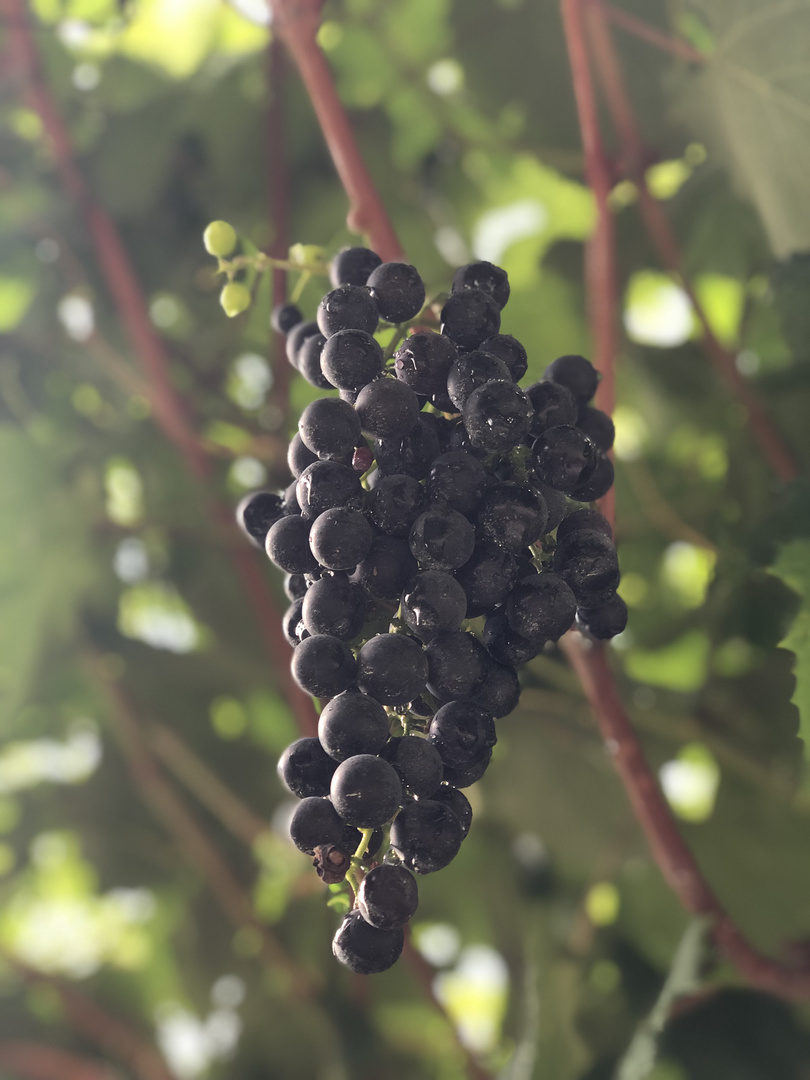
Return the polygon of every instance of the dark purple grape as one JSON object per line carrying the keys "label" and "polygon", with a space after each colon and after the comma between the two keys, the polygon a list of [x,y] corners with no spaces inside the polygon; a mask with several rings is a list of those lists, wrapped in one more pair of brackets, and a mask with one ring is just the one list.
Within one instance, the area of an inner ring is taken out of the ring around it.
{"label": "dark purple grape", "polygon": [[595,446],[578,428],[567,424],[547,429],[534,443],[532,449],[535,471],[542,481],[557,490],[570,494],[580,485],[588,481],[593,474],[597,463],[597,452]]}
{"label": "dark purple grape", "polygon": [[330,798],[337,812],[343,820],[358,828],[377,828],[391,820],[402,802],[402,788],[400,780],[393,766],[381,758],[370,754],[357,754],[343,761],[333,773],[330,788]]}
{"label": "dark purple grape", "polygon": [[466,288],[458,292],[453,292],[444,305],[441,312],[441,331],[463,349],[478,349],[482,342],[497,334],[500,328],[500,308],[491,293],[475,288]]}
{"label": "dark purple grape", "polygon": [[461,824],[455,813],[444,803],[427,799],[406,803],[392,824],[390,835],[391,846],[408,869],[420,875],[438,871],[448,865],[458,852],[463,837]]}
{"label": "dark purple grape", "polygon": [[329,793],[332,776],[337,766],[334,760],[326,754],[318,739],[313,737],[306,737],[295,741],[284,751],[278,763],[278,772],[286,787],[300,799],[311,797],[321,798]]}
{"label": "dark purple grape", "polygon": [[417,394],[428,398],[439,408],[452,409],[452,404],[447,397],[447,377],[451,366],[458,357],[457,346],[448,338],[435,332],[420,332],[411,335],[401,344],[396,354],[394,368],[397,379],[403,382]]}
{"label": "dark purple grape", "polygon": [[494,381],[478,387],[467,399],[462,410],[462,418],[473,447],[488,451],[510,450],[518,446],[528,434],[532,410],[531,403],[521,389],[510,382]]}
{"label": "dark purple grape", "polygon": [[613,462],[603,451],[597,451],[596,466],[589,478],[577,486],[571,494],[573,499],[583,502],[591,502],[600,499],[609,491],[613,484],[615,476]]}
{"label": "dark purple grape", "polygon": [[482,681],[474,689],[472,696],[474,701],[497,719],[507,716],[518,706],[520,697],[520,685],[515,668],[508,664],[499,663],[487,654],[488,665]]}
{"label": "dark purple grape", "polygon": [[303,471],[310,465],[319,460],[317,456],[306,446],[301,438],[300,433],[296,432],[289,445],[287,453],[287,463],[291,473],[294,478],[298,479]]}
{"label": "dark purple grape", "polygon": [[434,506],[419,516],[415,521],[409,533],[409,546],[421,569],[451,571],[460,567],[469,560],[475,546],[475,529],[463,515],[447,506]]}
{"label": "dark purple grape", "polygon": [[285,575],[284,587],[286,595],[290,601],[302,600],[310,583],[307,580],[304,574],[297,573]]}
{"label": "dark purple grape", "polygon": [[531,385],[526,391],[533,408],[533,414],[530,424],[530,434],[536,437],[541,435],[549,428],[563,425],[568,426],[575,425],[577,418],[577,404],[570,390],[564,385],[545,380]]}
{"label": "dark purple grape", "polygon": [[510,334],[498,334],[482,342],[480,350],[498,357],[508,368],[511,379],[516,383],[522,379],[528,369],[528,359],[526,351],[522,344]]}
{"label": "dark purple grape", "polygon": [[320,333],[317,323],[314,321],[298,322],[288,334],[285,347],[287,357],[289,362],[294,368],[298,369],[298,358],[299,352],[306,339],[312,336]]}
{"label": "dark purple grape", "polygon": [[547,519],[547,510],[542,497],[528,488],[517,484],[507,483],[492,489],[484,495],[478,509],[478,523],[483,538],[512,554],[518,555],[544,535]]}
{"label": "dark purple grape", "polygon": [[363,491],[358,475],[350,467],[334,461],[322,461],[317,460],[308,466],[299,475],[296,488],[296,495],[302,517],[306,520],[312,521],[327,510],[352,504]]}
{"label": "dark purple grape", "polygon": [[510,288],[506,271],[490,262],[483,261],[467,264],[457,269],[454,275],[452,285],[452,292],[456,293],[469,289],[481,290],[489,294],[495,301],[499,310],[506,306],[510,293]]}
{"label": "dark purple grape", "polygon": [[626,628],[628,615],[626,604],[618,594],[614,594],[598,606],[577,609],[576,627],[591,637],[601,640],[611,639],[621,633]]}
{"label": "dark purple grape", "polygon": [[607,452],[612,448],[615,437],[615,427],[611,417],[599,409],[587,405],[580,406],[575,424],[600,450]]}
{"label": "dark purple grape", "polygon": [[480,350],[475,350],[461,356],[451,365],[447,379],[447,392],[452,403],[460,412],[472,392],[490,381],[501,381],[510,382],[511,378],[507,366],[498,357]]}
{"label": "dark purple grape", "polygon": [[268,530],[283,516],[283,501],[278,493],[267,491],[255,491],[244,496],[236,509],[236,522],[255,547],[264,548]]}
{"label": "dark purple grape", "polygon": [[316,797],[303,798],[296,808],[290,822],[290,836],[294,844],[300,851],[312,855],[316,847],[323,845],[339,845],[343,833],[344,823],[328,799]]}
{"label": "dark purple grape", "polygon": [[496,745],[496,735],[492,716],[472,701],[452,701],[440,707],[431,722],[428,733],[428,740],[438,751],[443,763],[451,767],[460,768],[471,764],[486,749]]}
{"label": "dark purple grape", "polygon": [[309,633],[304,623],[302,615],[303,599],[296,599],[290,606],[285,613],[282,620],[282,628],[285,638],[294,649]]}
{"label": "dark purple grape", "polygon": [[323,749],[336,761],[341,762],[356,755],[379,755],[387,743],[389,736],[389,720],[384,708],[380,703],[357,690],[348,690],[331,699],[323,709],[319,717],[318,736]]}
{"label": "dark purple grape", "polygon": [[573,533],[580,530],[591,529],[602,533],[612,541],[612,532],[609,522],[598,510],[585,508],[575,510],[567,515],[560,524],[557,530],[557,545],[563,545]]}
{"label": "dark purple grape", "polygon": [[565,355],[556,359],[546,368],[543,378],[550,381],[564,385],[569,389],[577,402],[584,404],[591,400],[596,391],[599,378],[597,371],[587,359],[578,355]]}
{"label": "dark purple grape", "polygon": [[363,628],[367,605],[366,595],[360,587],[347,579],[346,574],[327,575],[312,584],[302,601],[303,626],[310,635],[325,634],[349,641],[356,637]]}
{"label": "dark purple grape", "polygon": [[394,439],[404,437],[413,429],[419,418],[420,406],[417,396],[407,385],[393,378],[383,377],[363,387],[358,395],[355,406],[363,430],[379,439]]}
{"label": "dark purple grape", "polygon": [[381,756],[393,766],[403,785],[411,794],[420,798],[431,797],[441,783],[443,774],[443,762],[435,747],[426,740],[417,736],[407,735],[390,739]]}
{"label": "dark purple grape", "polygon": [[439,440],[434,418],[423,414],[410,432],[400,438],[383,438],[378,440],[376,446],[376,454],[379,470],[382,475],[406,474],[420,480],[427,476],[431,464],[440,452]]}
{"label": "dark purple grape", "polygon": [[358,654],[358,671],[357,684],[362,691],[385,705],[403,705],[419,697],[423,693],[427,679],[428,667],[424,652],[419,643],[406,634],[379,634],[364,644]]}
{"label": "dark purple grape", "polygon": [[306,573],[317,568],[318,564],[309,546],[310,524],[298,515],[290,515],[279,520],[268,530],[265,546],[266,552],[271,561],[281,569],[289,573]]}
{"label": "dark purple grape", "polygon": [[444,501],[452,509],[464,515],[472,513],[476,507],[490,482],[488,474],[481,462],[471,454],[461,449],[440,454],[432,464],[425,485],[425,489],[430,499]]}
{"label": "dark purple grape", "polygon": [[299,421],[299,431],[305,446],[322,459],[347,462],[351,460],[354,449],[361,437],[361,428],[359,419],[353,407],[347,403],[335,398],[322,398],[314,401],[305,407]]}
{"label": "dark purple grape", "polygon": [[330,635],[315,635],[307,638],[294,650],[291,667],[293,676],[300,687],[307,693],[316,697],[333,697],[355,685],[357,670],[357,662],[350,648],[342,640]]}
{"label": "dark purple grape", "polygon": [[530,642],[542,644],[547,641],[556,641],[570,629],[575,617],[577,605],[575,597],[569,586],[557,575],[547,571],[520,580],[511,593],[505,608],[506,618],[513,631]]}
{"label": "dark purple grape", "polygon": [[330,570],[353,570],[369,552],[374,536],[373,528],[360,511],[344,507],[335,507],[324,512],[315,521],[310,532],[309,539],[311,550],[320,565]]}
{"label": "dark purple grape", "polygon": [[300,508],[297,501],[296,482],[295,479],[285,490],[283,494],[283,508],[285,516],[300,516]]}
{"label": "dark purple grape", "polygon": [[333,385],[344,391],[358,391],[378,376],[383,368],[383,356],[382,349],[372,335],[360,329],[343,329],[327,339],[321,354],[321,366],[324,373]]}
{"label": "dark purple grape", "polygon": [[607,600],[616,590],[620,578],[618,561],[615,548],[610,538],[603,533],[592,529],[580,529],[569,534],[563,543],[556,545],[553,561],[553,569],[571,588],[580,607],[595,607]]}
{"label": "dark purple grape", "polygon": [[469,765],[462,767],[455,767],[445,766],[445,781],[457,788],[465,788],[471,786],[482,778],[488,767],[492,756],[492,748],[487,748]]}
{"label": "dark purple grape", "polygon": [[383,864],[370,870],[361,883],[357,898],[357,907],[367,923],[379,929],[389,930],[403,927],[414,915],[418,906],[418,890],[416,881],[413,876],[405,867],[392,864]]}
{"label": "dark purple grape", "polygon": [[417,270],[412,265],[394,262],[382,264],[370,273],[367,283],[371,295],[377,306],[380,317],[388,322],[398,324],[414,318],[420,311],[425,301],[425,286]]}
{"label": "dark purple grape", "polygon": [[438,634],[425,648],[428,662],[428,677],[427,688],[437,700],[446,702],[470,696],[474,688],[483,678],[487,669],[488,654],[475,635],[462,631]]}
{"label": "dark purple grape", "polygon": [[358,909],[345,916],[333,939],[332,950],[336,959],[355,973],[364,975],[380,973],[392,967],[401,954],[404,943],[404,933],[401,928],[389,929],[379,929],[367,923]]}
{"label": "dark purple grape", "polygon": [[451,810],[459,820],[462,831],[462,839],[466,837],[471,825],[473,814],[469,801],[460,790],[447,784],[443,783],[432,797],[433,801],[441,803]]}
{"label": "dark purple grape", "polygon": [[373,541],[368,554],[357,566],[351,579],[364,589],[367,594],[375,599],[393,602],[398,601],[404,587],[419,569],[406,540],[390,536],[377,536]]}
{"label": "dark purple grape", "polygon": [[515,556],[492,544],[483,543],[477,546],[468,562],[456,571],[455,577],[464,590],[467,598],[467,618],[475,618],[485,614],[506,601],[509,592],[518,579],[518,564]]}
{"label": "dark purple grape", "polygon": [[340,286],[323,297],[318,308],[316,319],[322,333],[327,339],[343,331],[361,331],[371,335],[376,329],[379,317],[376,305],[365,287],[348,284]]}
{"label": "dark purple grape", "polygon": [[301,375],[312,385],[323,390],[334,389],[334,385],[325,375],[322,368],[322,349],[326,342],[326,338],[322,334],[318,333],[307,338],[303,343],[297,354],[297,367]]}
{"label": "dark purple grape", "polygon": [[529,641],[516,633],[509,624],[503,611],[499,609],[487,617],[482,634],[484,644],[493,659],[499,663],[516,667],[534,658],[541,651],[541,643]]}
{"label": "dark purple grape", "polygon": [[303,316],[296,304],[286,303],[277,305],[271,311],[271,326],[278,333],[285,335],[289,334],[294,327],[303,321]]}
{"label": "dark purple grape", "polygon": [[404,474],[396,474],[381,477],[374,487],[369,502],[369,511],[376,526],[387,535],[406,539],[414,522],[422,511],[424,498],[424,489],[414,477]]}
{"label": "dark purple grape", "polygon": [[[401,601],[401,616],[409,629],[424,641],[429,641],[439,633],[458,630],[466,615],[467,599],[463,589],[451,575],[441,571],[425,570],[416,574],[403,591]],[[425,672],[427,678],[427,660]]]}
{"label": "dark purple grape", "polygon": [[330,264],[330,280],[335,288],[345,285],[362,286],[366,284],[369,276],[373,270],[380,266],[382,261],[378,255],[370,249],[358,246],[346,248],[337,253]]}

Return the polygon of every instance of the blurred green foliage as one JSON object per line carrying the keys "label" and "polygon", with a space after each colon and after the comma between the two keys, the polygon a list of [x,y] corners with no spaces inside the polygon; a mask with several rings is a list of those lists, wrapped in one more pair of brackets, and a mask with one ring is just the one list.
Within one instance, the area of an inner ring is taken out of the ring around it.
{"label": "blurred green foliage", "polygon": [[[211,451],[211,480],[195,481],[155,423],[139,367],[81,216],[60,184],[48,139],[20,81],[0,106],[0,463],[0,947],[1,1037],[109,1055],[69,1021],[53,983],[22,980],[8,957],[75,986],[157,1044],[178,1078],[459,1078],[467,1071],[457,1039],[407,965],[363,983],[336,966],[328,947],[338,916],[309,866],[284,837],[289,800],[275,776],[275,758],[296,733],[279,672],[287,657],[269,657],[231,556],[232,538],[210,521],[209,497],[233,504],[250,487],[287,485],[285,444],[313,388],[296,379],[288,411],[278,395],[280,356],[269,335],[270,279],[258,281],[251,311],[231,322],[220,312],[215,265],[201,243],[210,220],[231,221],[247,252],[270,245],[282,225],[268,211],[268,170],[288,174],[290,239],[334,252],[347,243],[346,204],[297,76],[272,70],[259,0],[31,0],[35,44],[94,200],[114,217],[194,426]],[[683,288],[660,269],[636,211],[634,185],[621,180],[613,191],[624,331],[617,366],[617,532],[630,625],[611,651],[627,707],[689,844],[731,914],[757,945],[778,954],[810,932],[810,801],[808,797],[810,489],[775,482],[753,441],[745,413],[710,368]],[[460,1040],[508,1080],[611,1078],[663,987],[688,921],[654,865],[573,676],[553,649],[527,667],[522,707],[501,724],[493,768],[472,791],[476,824],[457,861],[423,883],[414,936]],[[367,161],[407,251],[434,294],[447,289],[454,267],[474,255],[503,264],[514,289],[503,324],[529,348],[531,382],[559,352],[589,352],[582,255],[596,212],[583,178],[581,143],[558,7],[549,0],[331,0],[319,36]],[[620,6],[703,49],[707,63],[689,66],[618,30],[615,40],[651,158],[648,183],[669,214],[709,321],[804,469],[810,455],[808,375],[807,12],[803,5],[703,0],[675,5],[628,0]],[[625,1058],[625,1080],[799,1080],[808,1074],[808,1011],[747,990],[704,948],[688,973],[714,992],[690,1001],[641,1054]],[[256,914],[236,916],[171,824],[160,784],[182,797]],[[291,991],[290,970],[267,955],[268,930],[318,991],[309,998]],[[112,683],[139,721],[139,750],[109,693]],[[268,108],[280,97],[286,139],[268,141]],[[311,316],[325,282],[313,278],[300,299]],[[255,552],[281,610],[282,584]],[[159,726],[178,737],[170,753]]]}

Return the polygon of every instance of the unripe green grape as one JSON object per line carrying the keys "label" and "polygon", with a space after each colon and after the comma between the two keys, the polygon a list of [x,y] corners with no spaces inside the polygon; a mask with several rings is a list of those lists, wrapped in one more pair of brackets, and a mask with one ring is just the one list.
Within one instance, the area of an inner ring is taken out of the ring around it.
{"label": "unripe green grape", "polygon": [[251,302],[251,294],[245,285],[237,282],[229,282],[224,287],[220,295],[220,303],[228,317],[234,317],[248,308]]}
{"label": "unripe green grape", "polygon": [[204,231],[203,242],[209,254],[219,258],[227,257],[234,250],[237,240],[236,232],[230,224],[224,221],[218,220],[210,223]]}

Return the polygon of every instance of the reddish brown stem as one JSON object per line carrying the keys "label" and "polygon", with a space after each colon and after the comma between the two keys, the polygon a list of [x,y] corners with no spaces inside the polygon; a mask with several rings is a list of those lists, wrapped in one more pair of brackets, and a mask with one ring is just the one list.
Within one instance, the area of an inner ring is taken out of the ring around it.
{"label": "reddish brown stem", "polygon": [[269,826],[220,780],[216,774],[174,731],[162,724],[153,723],[149,731],[149,742],[152,749],[165,765],[199,800],[233,836],[250,846],[261,836],[268,831]]}
{"label": "reddish brown stem", "polygon": [[[614,217],[608,202],[612,183],[611,169],[601,137],[596,100],[586,49],[582,0],[562,0],[561,8],[576,104],[582,136],[586,177],[595,197],[597,212],[597,224],[586,246],[586,292],[591,333],[594,344],[594,362],[602,377],[597,391],[596,405],[608,414],[612,414],[615,404],[615,361],[618,351],[618,287],[616,267],[616,245]],[[615,495],[612,487],[600,503],[600,508],[613,526],[615,519]]]}
{"label": "reddish brown stem", "polygon": [[109,678],[100,658],[91,653],[86,656],[87,667],[107,702],[111,722],[139,793],[176,842],[178,850],[202,876],[223,913],[236,929],[248,926],[259,932],[262,945],[262,959],[269,968],[283,971],[293,992],[302,999],[311,999],[316,991],[312,982],[288,955],[271,931],[257,920],[251,903],[230,867],[151,756],[141,724],[134,708],[118,682]]}
{"label": "reddish brown stem", "polygon": [[58,995],[66,1019],[71,1026],[89,1041],[126,1067],[140,1080],[177,1080],[149,1039],[134,1026],[111,1013],[82,992],[62,980],[38,971],[19,961],[4,949],[0,949],[3,961],[26,983],[46,985]]}
{"label": "reddish brown stem", "polygon": [[681,835],[644,754],[639,741],[622,705],[604,646],[587,644],[577,632],[571,632],[561,640],[561,646],[578,676],[595,717],[606,746],[630,799],[636,817],[644,831],[656,862],[687,912],[711,916],[714,923],[713,934],[717,946],[748,982],[761,989],[788,998],[801,1000],[810,998],[810,970],[785,965],[763,955],[745,938],[714,893]]}
{"label": "reddish brown stem", "polygon": [[38,1043],[17,1041],[0,1042],[0,1071],[9,1073],[26,1080],[114,1080],[115,1072],[111,1066],[101,1062]]}
{"label": "reddish brown stem", "polygon": [[[289,225],[289,194],[283,88],[286,82],[287,62],[283,46],[277,37],[273,36],[267,51],[267,75],[270,94],[270,102],[267,115],[267,129],[266,164],[268,183],[268,205],[273,234],[270,253],[275,258],[286,259],[290,248]],[[289,409],[291,368],[286,359],[284,334],[273,334],[272,347],[274,382],[272,399],[285,419]],[[285,303],[287,295],[287,273],[276,266],[272,272],[272,293],[274,305]]]}
{"label": "reddish brown stem", "polygon": [[8,53],[25,81],[31,106],[41,118],[64,190],[76,205],[84,220],[106,281],[121,316],[123,325],[134,352],[145,372],[150,388],[150,400],[157,421],[181,452],[190,471],[199,478],[207,476],[209,463],[190,424],[182,401],[172,382],[166,352],[152,325],[143,295],[116,227],[107,212],[92,200],[87,183],[77,164],[68,130],[44,80],[30,22],[31,15],[25,0],[0,0],[0,13],[6,26]]}
{"label": "reddish brown stem", "polygon": [[[198,478],[210,477],[211,462],[202,443],[191,428],[182,400],[171,382],[168,357],[159,338],[153,330],[144,296],[115,226],[107,213],[92,200],[90,191],[76,163],[69,132],[56,107],[43,76],[24,0],[0,0],[0,12],[7,26],[11,53],[27,86],[32,106],[39,114],[53,147],[56,165],[65,191],[76,203],[85,220],[99,264],[109,285],[113,299],[135,354],[146,375],[150,398],[158,426],[178,448],[189,471]],[[234,568],[244,587],[274,666],[281,661],[281,678],[303,734],[311,734],[316,723],[313,704],[294,683],[289,673],[289,648],[279,627],[280,617],[267,582],[253,561],[255,557],[245,548],[234,547],[231,555]],[[211,507],[212,518],[219,523],[226,521],[233,532],[232,515],[214,502]]]}
{"label": "reddish brown stem", "polygon": [[271,0],[273,24],[293,57],[317,117],[336,169],[350,203],[347,224],[350,230],[368,235],[370,245],[384,261],[403,261],[404,254],[385,208],[362,158],[345,109],[337,93],[332,74],[317,40],[322,0]]}
{"label": "reddish brown stem", "polygon": [[590,0],[601,8],[607,18],[617,26],[640,39],[672,55],[691,63],[705,63],[706,56],[687,42],[670,36],[631,14],[602,0]]}
{"label": "reddish brown stem", "polygon": [[705,312],[687,275],[678,243],[663,207],[650,193],[645,176],[646,150],[618,61],[603,5],[598,3],[589,5],[588,14],[589,39],[609,109],[621,144],[621,164],[629,178],[636,183],[639,193],[639,207],[646,230],[662,264],[678,277],[689,298],[696,316],[701,325],[703,347],[719,376],[747,411],[752,434],[776,475],[785,482],[793,480],[798,472],[793,457],[756,394],[738,371],[734,355],[721,344],[712,330]]}

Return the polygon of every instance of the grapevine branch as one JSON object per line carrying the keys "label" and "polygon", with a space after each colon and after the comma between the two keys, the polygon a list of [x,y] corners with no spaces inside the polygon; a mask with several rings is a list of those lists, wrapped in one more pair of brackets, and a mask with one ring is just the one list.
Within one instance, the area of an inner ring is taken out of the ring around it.
{"label": "grapevine branch", "polygon": [[251,903],[229,866],[151,756],[141,722],[119,683],[108,677],[101,659],[93,653],[88,653],[86,659],[87,666],[106,701],[114,732],[128,764],[134,781],[144,801],[166,828],[188,860],[202,875],[221,910],[235,928],[252,927],[261,935],[262,957],[268,967],[283,971],[296,995],[305,1000],[314,998],[315,988],[311,981],[287,954],[271,931],[257,920]]}
{"label": "grapevine branch", "polygon": [[[678,278],[689,299],[702,330],[702,345],[718,375],[746,410],[753,437],[775,474],[785,483],[795,479],[797,472],[795,461],[758,397],[737,369],[734,355],[721,344],[711,328],[706,313],[686,272],[683,258],[669,220],[660,202],[653,197],[646,182],[645,167],[649,159],[626,87],[612,39],[604,5],[590,1],[587,8],[587,33],[609,110],[620,141],[620,165],[638,189],[639,207],[645,228],[663,266]],[[582,10],[580,0],[562,0],[566,4]],[[578,34],[584,33],[580,24]],[[581,48],[585,51],[584,36]]]}
{"label": "grapevine branch", "polygon": [[[2,948],[0,957],[25,983],[47,986],[57,994],[65,1016],[73,1028],[95,1045],[128,1068],[138,1080],[177,1080],[157,1050],[137,1028],[111,1013],[82,992],[58,978],[33,969]],[[60,1076],[65,1077],[66,1073],[61,1071]]]}
{"label": "grapevine branch", "polygon": [[322,0],[269,0],[275,27],[293,57],[314,109],[338,175],[349,200],[348,226],[351,231],[367,234],[371,248],[386,261],[402,261],[404,257],[402,248],[377,190],[363,160],[345,109],[338,95],[332,74],[317,40]]}
{"label": "grapevine branch", "polygon": [[623,10],[603,0],[591,0],[591,2],[598,5],[606,17],[618,27],[656,47],[688,62],[702,64],[707,60],[706,55],[684,40],[671,37],[650,24]]}
{"label": "grapevine branch", "polygon": [[570,632],[560,643],[578,677],[595,716],[606,747],[625,786],[636,816],[644,831],[658,866],[685,909],[691,913],[712,917],[714,942],[748,982],[762,989],[784,997],[803,999],[810,997],[810,970],[790,967],[762,955],[748,942],[711,889],[691,852],[679,832],[623,707],[603,645],[588,646],[577,632]]}
{"label": "grapevine branch", "polygon": [[102,1062],[37,1043],[11,1040],[0,1043],[0,1069],[28,1080],[114,1080],[115,1073],[112,1067]]}
{"label": "grapevine branch", "polygon": [[[199,480],[211,479],[211,460],[192,427],[180,395],[171,380],[168,354],[152,326],[145,298],[116,227],[107,212],[95,202],[77,162],[67,126],[57,108],[42,71],[25,0],[0,0],[0,14],[8,30],[7,52],[23,80],[31,105],[41,118],[52,147],[58,174],[66,194],[74,201],[84,218],[98,262],[103,272],[135,356],[144,371],[154,415],[160,429],[177,448],[189,473]],[[280,614],[269,586],[241,538],[230,550],[233,566],[252,608],[270,658],[293,710],[302,735],[312,734],[318,724],[311,701],[296,685],[289,672],[289,647],[280,629]],[[209,514],[217,525],[224,524],[235,537],[237,532],[230,511],[214,500],[209,503]]]}
{"label": "grapevine branch", "polygon": [[[586,649],[580,634],[573,633],[563,646],[584,688],[638,818],[648,838],[654,857],[686,909],[711,915],[715,918],[714,940],[750,983],[786,997],[810,997],[810,972],[790,969],[757,953],[716,899],[679,832],[642,752],[640,744],[625,713],[602,646]],[[598,217],[596,250],[590,249],[588,274],[589,308],[605,388],[600,401],[612,392],[612,368],[616,350],[616,298],[615,241],[607,198],[608,164],[602,143],[587,51],[582,0],[560,0],[577,105],[583,127],[587,175],[596,192]],[[317,88],[320,102],[326,92],[336,98],[335,88],[316,42],[319,2],[306,0],[299,5],[286,0],[274,0],[273,10],[311,95],[312,72],[327,72]],[[333,111],[315,107],[336,164],[360,157],[358,147],[347,124],[332,125]],[[389,235],[397,252],[401,250],[376,190],[362,204],[362,219],[371,237]],[[357,190],[349,187],[338,164],[338,171],[356,212]],[[397,257],[380,249],[384,258]]]}

